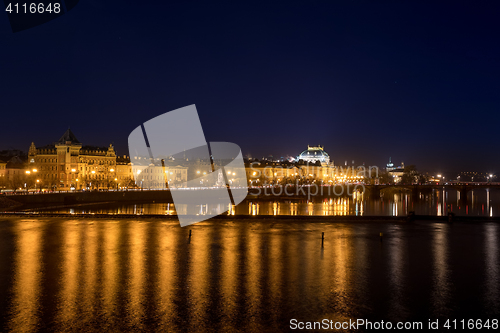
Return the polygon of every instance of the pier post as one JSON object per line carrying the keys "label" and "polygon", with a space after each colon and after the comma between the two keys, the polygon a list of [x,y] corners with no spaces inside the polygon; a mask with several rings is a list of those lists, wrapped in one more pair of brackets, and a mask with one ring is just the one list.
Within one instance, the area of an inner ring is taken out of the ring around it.
{"label": "pier post", "polygon": [[413,222],[415,219],[415,213],[414,211],[410,211],[407,216],[407,222]]}

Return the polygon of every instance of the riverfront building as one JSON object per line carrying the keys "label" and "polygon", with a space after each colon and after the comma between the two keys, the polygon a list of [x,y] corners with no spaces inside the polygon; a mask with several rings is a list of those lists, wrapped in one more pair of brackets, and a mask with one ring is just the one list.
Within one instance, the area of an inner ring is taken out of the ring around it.
{"label": "riverfront building", "polygon": [[319,146],[315,147],[309,146],[308,144],[308,148],[301,153],[297,158],[298,161],[302,160],[303,161],[307,163],[315,163],[319,161],[320,162],[322,166],[326,166],[330,164],[330,158],[329,154],[324,151],[324,147]]}
{"label": "riverfront building", "polygon": [[405,167],[403,161],[400,166],[395,166],[391,159],[392,158],[389,158],[389,162],[386,167],[386,170],[389,175],[393,177],[393,180],[396,184],[401,182],[404,172]]}
{"label": "riverfront building", "polygon": [[26,170],[27,177],[38,184],[39,188],[44,188],[56,190],[62,190],[96,188],[106,187],[113,188],[117,186],[117,158],[113,147],[111,144],[106,148],[87,146],[83,146],[70,129],[68,129],[59,140],[50,145],[37,148],[33,141],[30,147],[28,154],[28,164]]}
{"label": "riverfront building", "polygon": [[[197,179],[197,182],[191,182],[189,186],[217,186],[226,181],[235,186],[244,186],[245,179],[237,172],[228,169],[221,179],[211,177],[212,167],[209,161],[184,156],[168,157],[160,161],[149,161],[141,164],[125,155],[117,156],[112,144],[105,148],[83,145],[69,128],[59,140],[50,145],[38,147],[33,142],[29,148],[28,156],[21,159],[11,159],[7,162],[0,162],[0,188],[6,189],[45,190],[81,190],[96,189],[151,188],[184,187],[187,181]],[[366,177],[372,178],[374,176],[368,169],[366,173],[354,166],[335,166],[329,155],[322,146],[308,147],[297,158],[295,162],[260,161],[251,159],[245,163],[247,185],[258,186],[274,184],[314,184],[325,185],[343,183],[355,183],[367,181]],[[225,166],[229,161],[213,161],[215,170]],[[153,162],[159,167],[150,168]],[[164,182],[165,186],[159,186],[159,182]]]}
{"label": "riverfront building", "polygon": [[[84,145],[78,140],[72,131],[68,129],[59,140],[50,145],[36,147],[33,141],[29,149],[27,165],[23,165],[21,172],[27,188],[58,190],[76,190],[105,188],[109,189],[118,188],[140,187],[147,188],[152,180],[163,180],[171,186],[187,180],[187,167],[179,166],[168,166],[154,170],[166,175],[153,174],[149,175],[153,170],[145,170],[145,174],[141,176],[138,184],[134,181],[132,164],[128,156],[117,156],[111,143],[107,148]],[[13,178],[13,173],[4,171],[6,163],[0,163],[0,178],[4,174]]]}

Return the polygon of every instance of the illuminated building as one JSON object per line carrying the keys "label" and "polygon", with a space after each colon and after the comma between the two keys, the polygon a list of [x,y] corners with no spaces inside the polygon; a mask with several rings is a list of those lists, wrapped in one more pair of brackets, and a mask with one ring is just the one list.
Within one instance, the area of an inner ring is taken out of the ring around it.
{"label": "illuminated building", "polygon": [[318,160],[321,164],[322,165],[326,165],[330,164],[330,158],[329,154],[324,151],[324,147],[319,146],[315,147],[312,147],[308,145],[308,146],[307,150],[304,150],[297,158],[297,160],[302,160],[307,163],[316,163]]}
{"label": "illuminated building", "polygon": [[117,156],[116,161],[116,182],[119,189],[125,187],[130,187],[134,185],[132,169],[131,163],[129,157],[125,155],[121,156]]}
{"label": "illuminated building", "polygon": [[25,187],[29,181],[30,183],[32,178],[29,178],[25,172],[25,163],[18,156],[14,156],[7,161],[9,162],[0,162],[0,187],[4,188],[17,189],[21,189]]}
{"label": "illuminated building", "polygon": [[401,182],[404,172],[404,167],[405,169],[404,162],[402,162],[400,166],[397,166],[395,167],[390,158],[386,168],[386,172],[387,171],[389,175],[393,177],[394,183],[398,183]]}
{"label": "illuminated building", "polygon": [[175,185],[183,182],[187,182],[188,178],[188,167],[187,167],[179,165],[175,166],[165,166],[163,169],[165,173],[165,177],[167,182],[169,186]]}
{"label": "illuminated building", "polygon": [[117,171],[116,165],[117,161],[113,146],[110,144],[108,148],[104,148],[89,146],[83,146],[69,128],[56,143],[37,148],[34,143],[31,144],[28,154],[28,165],[26,170],[37,182],[40,188],[44,188],[56,190],[84,189],[93,188],[112,188],[116,187]]}
{"label": "illuminated building", "polygon": [[4,178],[6,174],[6,167],[7,163],[1,160],[0,161],[0,178]]}

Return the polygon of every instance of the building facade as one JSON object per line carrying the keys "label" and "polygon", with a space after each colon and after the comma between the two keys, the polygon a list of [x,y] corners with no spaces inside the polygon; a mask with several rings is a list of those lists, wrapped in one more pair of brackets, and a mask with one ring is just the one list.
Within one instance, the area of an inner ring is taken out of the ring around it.
{"label": "building facade", "polygon": [[[28,163],[26,173],[29,173],[31,177],[35,178],[40,188],[55,190],[59,190],[111,188],[118,187],[117,169],[117,158],[113,146],[110,144],[108,148],[104,148],[89,146],[83,146],[69,128],[58,141],[53,144],[37,148],[34,143],[31,144],[28,154]],[[124,178],[123,183],[129,183]],[[129,175],[128,171],[122,174]]]}
{"label": "building facade", "polygon": [[315,147],[312,147],[308,145],[308,148],[301,153],[297,158],[298,161],[302,160],[307,163],[315,163],[319,161],[322,165],[329,165],[330,163],[330,158],[329,154],[324,151],[324,147],[319,146]]}

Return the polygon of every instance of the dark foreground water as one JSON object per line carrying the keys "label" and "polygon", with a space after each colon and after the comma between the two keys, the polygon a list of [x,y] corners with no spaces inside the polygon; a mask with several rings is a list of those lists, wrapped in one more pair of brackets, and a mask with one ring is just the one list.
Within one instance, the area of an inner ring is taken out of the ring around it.
{"label": "dark foreground water", "polygon": [[[242,331],[265,332],[290,331],[290,320],[306,321],[364,319],[375,321],[422,321],[425,328],[429,319],[452,320],[500,319],[499,225],[492,223],[462,223],[448,224],[425,222],[407,223],[375,222],[327,222],[323,219],[271,219],[217,219],[181,229],[175,219],[127,220],[40,218],[34,219],[0,218],[0,318],[2,331],[136,331],[235,332]],[[323,247],[321,240],[322,231],[326,234]],[[189,243],[189,229],[193,233]]]}

